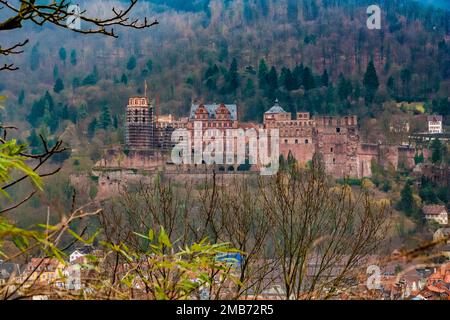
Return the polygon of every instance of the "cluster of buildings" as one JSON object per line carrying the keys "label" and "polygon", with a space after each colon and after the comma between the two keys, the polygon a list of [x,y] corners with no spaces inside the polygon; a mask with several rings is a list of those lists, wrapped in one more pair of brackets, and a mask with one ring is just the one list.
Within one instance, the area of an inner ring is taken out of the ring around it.
{"label": "cluster of buildings", "polygon": [[234,104],[213,104],[193,103],[188,116],[177,120],[172,116],[159,116],[155,114],[155,109],[147,97],[132,97],[129,101],[126,111],[125,131],[126,135],[126,150],[136,158],[142,158],[142,162],[149,162],[144,158],[159,154],[167,154],[175,144],[171,139],[173,131],[180,128],[187,129],[194,137],[194,125],[201,126],[203,132],[209,129],[216,129],[224,132],[229,129],[279,129],[279,151],[285,158],[290,154],[296,159],[298,163],[303,165],[312,159],[315,153],[321,154],[324,162],[326,171],[338,178],[350,177],[359,178],[372,176],[372,162],[375,161],[382,165],[391,165],[396,169],[400,163],[412,168],[414,164],[415,149],[408,146],[395,146],[365,143],[360,139],[357,116],[351,115],[342,117],[328,116],[312,116],[307,112],[299,112],[293,117],[290,112],[286,112],[277,100],[273,106],[265,112],[263,124],[238,122],[238,106]]}
{"label": "cluster of buildings", "polygon": [[414,300],[450,300],[450,262],[430,266],[420,265],[392,264],[388,266],[382,276],[381,283],[381,293],[383,298],[399,300],[399,299]]}
{"label": "cluster of buildings", "polygon": [[47,299],[40,293],[47,293],[60,291],[71,292],[75,294],[84,288],[84,280],[88,279],[93,271],[86,266],[93,263],[91,256],[101,256],[102,252],[90,246],[84,246],[73,251],[68,257],[68,261],[64,261],[56,258],[33,258],[26,264],[21,266],[15,263],[5,263],[0,259],[0,286],[9,286],[9,292],[17,291],[16,295],[30,294],[33,299]]}

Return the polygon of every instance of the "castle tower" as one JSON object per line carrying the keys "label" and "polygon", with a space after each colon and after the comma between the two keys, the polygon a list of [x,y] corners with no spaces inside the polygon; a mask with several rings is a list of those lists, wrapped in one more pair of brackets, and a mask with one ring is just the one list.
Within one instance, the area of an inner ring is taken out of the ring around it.
{"label": "castle tower", "polygon": [[126,146],[131,149],[150,150],[154,147],[154,127],[155,126],[153,112],[154,108],[150,103],[147,97],[131,97],[129,101],[126,112],[125,131],[125,138]]}

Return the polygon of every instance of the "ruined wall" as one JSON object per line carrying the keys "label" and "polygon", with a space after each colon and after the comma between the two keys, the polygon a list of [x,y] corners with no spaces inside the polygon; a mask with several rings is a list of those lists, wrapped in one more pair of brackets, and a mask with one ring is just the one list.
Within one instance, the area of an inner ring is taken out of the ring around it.
{"label": "ruined wall", "polygon": [[112,196],[119,195],[123,191],[126,186],[131,184],[146,183],[150,183],[152,180],[152,174],[147,174],[139,173],[132,170],[119,170],[95,171],[94,169],[93,174],[98,177],[98,190],[97,195],[95,200],[99,201],[107,199]]}
{"label": "ruined wall", "polygon": [[345,122],[341,122],[335,119],[331,123],[321,124],[321,122],[315,122],[319,124],[316,130],[316,151],[322,155],[325,166],[325,170],[330,174],[337,178],[352,177],[358,177],[358,147],[360,143],[357,128],[353,125],[349,125]]}
{"label": "ruined wall", "polygon": [[[302,138],[298,139],[300,143],[286,143],[284,141],[280,141],[280,155],[281,153],[286,160],[288,157],[290,151],[299,164],[304,165],[309,161],[312,160],[315,150],[315,146],[313,143],[312,138],[306,139],[308,138]],[[305,144],[305,140],[309,140],[307,144]]]}
{"label": "ruined wall", "polygon": [[358,178],[368,177],[372,176],[372,167],[371,169],[372,160],[378,162],[379,156],[379,145],[375,144],[361,143],[358,148]]}
{"label": "ruined wall", "polygon": [[163,158],[159,156],[152,151],[148,150],[130,150],[125,152],[120,150],[106,150],[104,156],[101,160],[96,163],[95,167],[114,168],[122,168],[145,169],[149,169],[149,170],[157,168],[157,166],[163,164],[164,162]]}

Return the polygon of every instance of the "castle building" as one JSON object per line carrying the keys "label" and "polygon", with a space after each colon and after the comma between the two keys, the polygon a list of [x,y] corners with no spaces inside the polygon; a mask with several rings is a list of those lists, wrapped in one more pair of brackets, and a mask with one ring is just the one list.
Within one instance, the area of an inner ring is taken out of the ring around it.
{"label": "castle building", "polygon": [[280,153],[286,158],[291,154],[299,164],[304,165],[313,158],[315,152],[321,155],[324,163],[325,169],[329,174],[337,178],[351,177],[356,178],[370,177],[372,173],[372,162],[374,161],[383,166],[391,166],[396,169],[401,163],[411,168],[414,164],[414,159],[415,150],[407,146],[392,146],[377,144],[362,143],[359,134],[357,116],[352,115],[340,117],[330,116],[317,116],[311,117],[308,112],[297,112],[295,119],[279,105],[277,100],[274,106],[264,113],[264,129],[279,128],[280,140]]}
{"label": "castle building", "polygon": [[220,129],[218,130],[238,128],[237,108],[237,104],[192,104],[188,120],[188,124],[187,128],[190,130],[194,130],[194,124],[201,125],[203,131],[210,129]]}
{"label": "castle building", "polygon": [[173,148],[175,144],[171,140],[172,134],[175,130],[185,128],[187,128],[188,118],[182,118],[178,120],[172,115],[162,115],[158,116],[155,122],[155,148],[159,150],[164,153],[168,152]]}
{"label": "castle building", "polygon": [[[314,153],[321,154],[326,172],[337,178],[351,177],[356,178],[370,177],[372,173],[373,161],[384,167],[391,166],[396,169],[401,165],[413,168],[415,150],[408,146],[373,144],[360,142],[357,117],[353,115],[345,116],[312,116],[307,112],[298,112],[294,117],[283,109],[277,100],[274,105],[264,114],[263,129],[279,129],[279,151],[286,158],[291,154],[303,166],[313,159]],[[204,139],[207,129],[215,129],[224,132],[229,129],[244,128],[249,125],[260,126],[255,124],[238,123],[238,109],[236,104],[192,104],[188,117],[177,120],[172,115],[155,118],[154,109],[146,97],[134,97],[129,99],[126,114],[126,145],[129,150],[135,150],[136,160],[140,156],[154,155],[157,153],[168,154],[175,144],[171,140],[173,131],[180,128],[187,129],[191,135],[193,151],[198,139],[205,145],[208,139]]]}
{"label": "castle building", "polygon": [[125,132],[125,141],[127,148],[137,150],[151,150],[154,146],[154,140],[155,125],[153,113],[155,112],[147,97],[133,97],[129,99],[126,111]]}
{"label": "castle building", "polygon": [[279,105],[277,100],[274,106],[264,114],[264,128],[267,129],[279,128],[280,140],[280,153],[287,158],[290,152],[299,163],[304,164],[311,160],[316,152],[321,154],[327,171],[338,177],[343,177],[347,175],[358,176],[357,152],[359,141],[356,116],[339,117],[321,116],[312,118],[308,112],[298,112],[295,119]]}

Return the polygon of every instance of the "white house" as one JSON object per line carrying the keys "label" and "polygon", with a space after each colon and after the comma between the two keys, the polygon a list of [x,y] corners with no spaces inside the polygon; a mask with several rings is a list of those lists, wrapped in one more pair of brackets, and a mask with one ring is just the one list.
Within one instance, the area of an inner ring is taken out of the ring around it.
{"label": "white house", "polygon": [[441,225],[447,225],[448,223],[448,213],[445,206],[443,205],[427,205],[422,208],[422,210],[425,216],[425,219],[430,221],[434,221],[440,224]]}
{"label": "white house", "polygon": [[440,228],[434,233],[433,237],[433,241],[437,241],[445,239],[447,239],[447,244],[450,244],[450,228]]}
{"label": "white house", "polygon": [[78,259],[92,253],[93,249],[91,246],[85,246],[81,248],[79,248],[77,249],[72,252],[69,257],[69,261],[70,263],[74,263]]}
{"label": "white house", "polygon": [[439,133],[443,133],[443,128],[442,124],[443,120],[443,117],[439,115],[435,115],[431,116],[428,116],[428,129],[429,133],[434,134]]}

